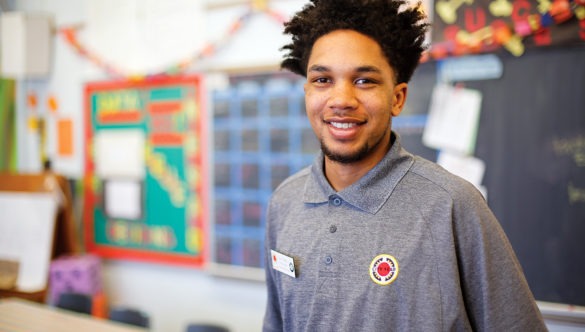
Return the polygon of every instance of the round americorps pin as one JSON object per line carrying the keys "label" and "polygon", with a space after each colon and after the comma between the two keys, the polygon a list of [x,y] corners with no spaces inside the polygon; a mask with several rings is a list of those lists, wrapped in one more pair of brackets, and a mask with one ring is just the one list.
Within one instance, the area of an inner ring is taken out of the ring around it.
{"label": "round americorps pin", "polygon": [[389,285],[397,278],[399,270],[398,262],[394,256],[386,254],[380,254],[373,259],[370,265],[369,272],[371,279],[376,283],[380,285]]}

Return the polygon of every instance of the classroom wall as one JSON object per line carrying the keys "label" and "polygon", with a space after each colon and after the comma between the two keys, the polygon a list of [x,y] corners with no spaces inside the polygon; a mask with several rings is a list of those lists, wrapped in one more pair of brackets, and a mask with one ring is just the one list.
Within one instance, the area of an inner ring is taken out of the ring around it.
{"label": "classroom wall", "polygon": [[[163,1],[119,0],[19,0],[0,4],[3,11],[14,10],[52,14],[56,28],[73,25],[79,27],[77,34],[79,41],[102,60],[132,75],[153,72],[198,52],[207,41],[216,41],[225,37],[230,24],[247,11],[246,1],[195,1],[185,0]],[[179,332],[190,322],[208,322],[221,323],[236,332],[260,331],[266,296],[263,282],[243,279],[218,277],[207,272],[188,267],[139,262],[103,260],[103,279],[106,293],[111,304],[140,308],[151,316],[152,331]],[[35,172],[43,169],[38,157],[40,143],[27,127],[27,97],[32,90],[38,98],[37,114],[47,119],[47,134],[49,138],[54,135],[54,119],[67,116],[74,120],[75,154],[70,158],[52,158],[53,168],[69,177],[80,179],[83,168],[83,89],[86,82],[109,79],[108,73],[98,65],[80,56],[60,35],[54,35],[51,74],[47,78],[19,80],[17,84],[17,101],[19,148],[19,170]],[[251,17],[243,27],[213,56],[193,64],[189,71],[211,74],[206,79],[209,87],[213,87],[218,72],[252,70],[259,68],[276,68],[280,55],[279,49],[286,41],[277,22],[272,18],[259,14]],[[300,9],[305,1],[292,0],[271,1],[277,11],[287,14]],[[46,102],[52,95],[58,102],[57,110],[50,110]],[[56,143],[49,139],[47,152],[49,156],[55,155]],[[230,3],[245,5],[223,6]],[[81,230],[81,220],[77,225]]]}
{"label": "classroom wall", "polygon": [[[242,6],[224,7],[218,4],[243,1],[202,1],[180,0],[169,1],[143,0],[17,0],[0,2],[3,11],[12,10],[49,13],[53,16],[56,27],[74,25],[79,27],[78,38],[103,60],[132,74],[154,71],[198,51],[206,42],[223,38],[230,23],[245,11]],[[207,272],[187,267],[138,262],[104,260],[103,265],[104,286],[111,304],[138,307],[151,315],[152,331],[183,331],[188,322],[217,322],[225,325],[235,332],[260,331],[266,295],[263,282],[234,278],[217,277]],[[83,168],[83,87],[86,82],[108,79],[108,74],[99,66],[78,55],[60,36],[54,35],[51,74],[47,78],[17,81],[17,125],[19,141],[19,171],[39,171],[42,167],[38,158],[40,146],[37,138],[27,128],[26,108],[28,91],[34,91],[39,98],[38,113],[51,120],[61,117],[71,117],[76,124],[74,131],[76,153],[70,158],[53,159],[53,169],[72,178],[81,178]],[[254,17],[219,53],[192,66],[191,71],[215,74],[227,70],[249,70],[257,68],[275,68],[280,56],[279,48],[287,41],[281,34],[280,27],[270,18],[260,15]],[[291,13],[301,8],[305,0],[273,0],[270,4],[283,13]],[[583,327],[550,322],[551,331],[577,331]],[[53,96],[59,102],[56,111],[49,110],[46,101]],[[55,141],[48,140],[48,155],[54,154],[56,149]],[[205,77],[211,88],[216,81],[212,74]],[[49,138],[55,129],[50,120],[47,129]]]}
{"label": "classroom wall", "polygon": [[142,308],[151,315],[152,331],[182,332],[189,322],[202,322],[217,323],[228,327],[233,332],[261,331],[266,295],[264,283],[227,278],[215,277],[203,272],[188,268],[133,262],[120,262],[112,261],[106,263],[104,276],[106,284],[106,291],[109,295],[111,303],[127,305]]}

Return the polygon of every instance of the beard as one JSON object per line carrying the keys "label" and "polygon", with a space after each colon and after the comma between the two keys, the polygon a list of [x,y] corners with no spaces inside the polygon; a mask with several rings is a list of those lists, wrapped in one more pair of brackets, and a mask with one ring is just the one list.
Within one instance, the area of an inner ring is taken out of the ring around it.
{"label": "beard", "polygon": [[384,139],[384,135],[371,147],[367,142],[358,150],[354,152],[344,153],[339,153],[335,152],[328,148],[328,147],[322,139],[320,141],[321,149],[323,153],[329,160],[343,164],[349,164],[357,162],[362,160],[370,154],[372,150],[376,149],[380,145]]}

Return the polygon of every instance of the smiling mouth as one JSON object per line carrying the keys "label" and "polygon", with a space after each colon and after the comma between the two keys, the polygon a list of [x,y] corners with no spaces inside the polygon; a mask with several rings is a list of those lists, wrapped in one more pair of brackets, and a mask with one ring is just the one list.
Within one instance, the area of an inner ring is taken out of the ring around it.
{"label": "smiling mouth", "polygon": [[330,125],[336,128],[341,129],[347,129],[355,127],[359,124],[356,123],[334,122],[329,122]]}
{"label": "smiling mouth", "polygon": [[327,124],[332,127],[336,129],[354,129],[366,123],[364,122],[349,122],[331,121],[323,121]]}

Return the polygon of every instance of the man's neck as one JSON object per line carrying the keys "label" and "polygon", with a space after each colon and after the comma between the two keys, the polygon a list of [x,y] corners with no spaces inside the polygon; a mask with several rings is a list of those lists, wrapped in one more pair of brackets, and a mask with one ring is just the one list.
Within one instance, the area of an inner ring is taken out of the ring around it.
{"label": "man's neck", "polygon": [[367,165],[356,162],[352,163],[341,163],[332,161],[326,157],[324,164],[324,172],[327,179],[331,186],[338,192],[344,189],[357,181],[366,174],[369,170],[376,165]]}
{"label": "man's neck", "polygon": [[392,138],[385,147],[367,158],[351,163],[343,163],[331,160],[325,155],[324,162],[324,174],[328,181],[335,191],[339,192],[356,182],[360,179],[379,163],[390,149],[392,145]]}

